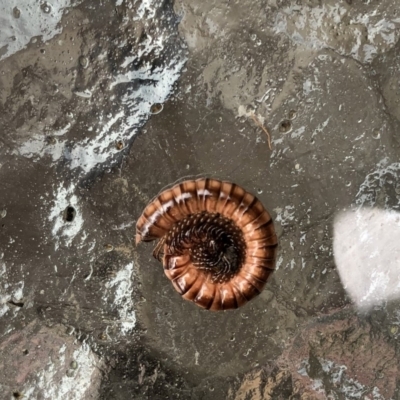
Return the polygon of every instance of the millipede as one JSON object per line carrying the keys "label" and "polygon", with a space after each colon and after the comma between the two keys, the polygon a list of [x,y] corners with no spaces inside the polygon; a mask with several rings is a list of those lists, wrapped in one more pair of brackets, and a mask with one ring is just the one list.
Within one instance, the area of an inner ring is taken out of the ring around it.
{"label": "millipede", "polygon": [[148,204],[139,218],[136,227],[136,243],[158,240],[152,255],[162,263],[165,273],[178,293],[185,299],[193,302],[203,308],[215,311],[233,309],[240,307],[261,293],[275,268],[278,241],[272,218],[259,200],[253,195],[234,183],[207,178],[183,181],[163,191]]}

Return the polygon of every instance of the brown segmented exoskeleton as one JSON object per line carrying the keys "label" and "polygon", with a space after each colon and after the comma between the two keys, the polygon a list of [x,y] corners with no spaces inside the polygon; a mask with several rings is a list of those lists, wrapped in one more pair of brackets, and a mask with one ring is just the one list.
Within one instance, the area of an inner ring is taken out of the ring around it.
{"label": "brown segmented exoskeleton", "polygon": [[187,180],[163,191],[146,206],[136,225],[136,242],[159,240],[153,252],[154,257],[162,262],[166,276],[170,279],[174,287],[186,300],[190,300],[201,307],[212,310],[224,310],[238,308],[260,294],[274,269],[278,242],[271,216],[256,197],[236,184],[214,179],[203,178],[195,180]]}

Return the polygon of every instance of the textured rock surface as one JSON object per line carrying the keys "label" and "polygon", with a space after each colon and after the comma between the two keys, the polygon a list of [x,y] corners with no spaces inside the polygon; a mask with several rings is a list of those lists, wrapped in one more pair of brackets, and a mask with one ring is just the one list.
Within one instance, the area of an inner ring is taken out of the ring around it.
{"label": "textured rock surface", "polygon": [[[64,392],[35,383],[33,364],[22,352],[35,337],[53,337],[57,346],[67,328],[72,349],[84,349],[93,360],[93,396],[101,373],[99,398],[110,399],[279,399],[350,398],[398,399],[397,339],[400,316],[398,300],[376,305],[364,315],[357,316],[341,282],[333,255],[334,218],[340,211],[357,206],[399,210],[398,164],[399,92],[398,84],[400,19],[396,0],[370,1],[203,1],[99,1],[10,2],[1,0],[0,61],[0,343],[6,350],[0,369],[15,361],[26,371],[14,389],[15,377],[0,374],[0,384],[12,391],[34,390],[32,396],[65,397]],[[236,182],[259,197],[274,217],[280,241],[277,269],[265,291],[247,306],[232,312],[210,313],[182,300],[163,274],[160,264],[151,257],[151,245],[133,246],[136,221],[146,203],[166,185],[185,176],[208,175]],[[44,346],[39,356],[57,366],[60,347]],[[52,382],[64,380],[69,358],[53,371]],[[272,138],[270,151],[266,133],[253,122],[252,114],[267,128]],[[88,394],[75,393],[75,398],[88,398]]]}
{"label": "textured rock surface", "polygon": [[99,397],[99,391],[101,383],[103,364],[86,343],[81,343],[70,335],[71,331],[60,325],[50,328],[44,326],[36,321],[5,336],[0,343],[0,350],[3,360],[0,366],[0,374],[1,378],[0,389],[4,399],[18,398],[39,399],[50,399],[62,397],[71,400],[79,398],[95,399]]}
{"label": "textured rock surface", "polygon": [[314,322],[306,327],[293,341],[271,367],[258,368],[244,376],[239,388],[231,390],[230,397],[236,400],[243,399],[255,400],[286,399],[342,399],[381,399],[398,398],[399,394],[397,386],[400,375],[399,365],[394,340],[374,332],[368,322],[347,313],[340,313],[331,317],[327,317],[322,321]]}

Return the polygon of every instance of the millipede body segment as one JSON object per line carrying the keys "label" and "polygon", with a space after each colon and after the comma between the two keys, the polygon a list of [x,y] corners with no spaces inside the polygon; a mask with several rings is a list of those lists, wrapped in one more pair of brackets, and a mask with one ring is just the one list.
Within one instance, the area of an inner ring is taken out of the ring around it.
{"label": "millipede body segment", "polygon": [[176,290],[186,299],[192,301],[201,307],[212,310],[222,310],[238,308],[262,292],[268,279],[274,270],[278,243],[271,216],[256,197],[235,184],[218,180],[205,178],[185,181],[165,190],[149,203],[138,220],[136,228],[136,242],[159,240],[152,255],[162,262],[166,276],[170,279]]}

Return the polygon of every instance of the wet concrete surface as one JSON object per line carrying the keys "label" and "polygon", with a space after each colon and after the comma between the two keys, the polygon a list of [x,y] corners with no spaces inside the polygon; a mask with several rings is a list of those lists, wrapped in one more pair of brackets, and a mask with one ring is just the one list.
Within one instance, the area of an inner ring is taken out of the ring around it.
{"label": "wet concrete surface", "polygon": [[[20,35],[1,49],[0,101],[0,216],[0,347],[4,349],[0,372],[13,361],[13,370],[30,371],[23,374],[0,374],[0,388],[9,398],[20,392],[30,398],[169,399],[400,399],[397,343],[400,315],[397,300],[375,304],[370,310],[358,310],[342,282],[333,249],[337,213],[357,206],[399,211],[398,158],[399,99],[398,70],[400,22],[395,1],[290,2],[244,1],[171,2],[126,0],[100,3],[89,1],[51,3],[53,21],[46,34],[33,33],[28,41]],[[258,196],[274,218],[280,244],[276,271],[263,293],[240,310],[212,313],[180,299],[152,254],[152,244],[134,245],[135,223],[146,204],[164,187],[184,177],[210,176],[235,182]],[[21,3],[19,19],[12,4],[1,3],[4,25],[15,31],[24,14],[45,22],[42,2]],[[95,378],[77,389],[67,381],[94,374]],[[252,114],[271,134],[271,150],[266,133],[255,123]],[[152,115],[154,105],[163,104],[162,112]],[[66,343],[68,357],[58,354]],[[39,337],[53,344],[42,346]],[[370,286],[384,284],[375,278]]]}

